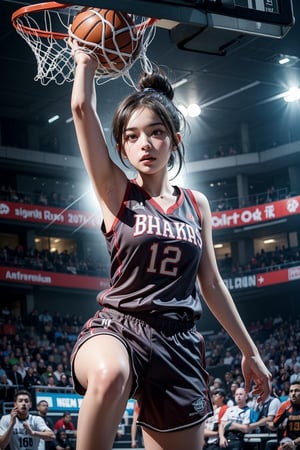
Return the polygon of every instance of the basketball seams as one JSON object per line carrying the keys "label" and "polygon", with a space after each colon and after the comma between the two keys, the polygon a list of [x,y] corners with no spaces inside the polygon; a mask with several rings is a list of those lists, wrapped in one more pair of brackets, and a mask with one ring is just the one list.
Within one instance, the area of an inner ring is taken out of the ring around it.
{"label": "basketball seams", "polygon": [[94,45],[98,46],[93,50],[96,54],[101,65],[106,69],[121,70],[129,63],[130,64],[139,47],[139,41],[134,23],[130,15],[110,10],[90,7],[84,9],[75,16],[72,26],[72,33],[81,40],[85,41],[88,48],[88,42]]}

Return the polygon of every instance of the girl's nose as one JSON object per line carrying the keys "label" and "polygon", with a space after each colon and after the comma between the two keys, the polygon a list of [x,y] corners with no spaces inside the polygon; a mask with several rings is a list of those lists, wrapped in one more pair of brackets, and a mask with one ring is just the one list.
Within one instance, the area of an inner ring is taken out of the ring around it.
{"label": "girl's nose", "polygon": [[142,145],[142,149],[147,149],[151,148],[151,144],[149,138],[145,135],[144,135],[140,138],[142,139],[141,143]]}

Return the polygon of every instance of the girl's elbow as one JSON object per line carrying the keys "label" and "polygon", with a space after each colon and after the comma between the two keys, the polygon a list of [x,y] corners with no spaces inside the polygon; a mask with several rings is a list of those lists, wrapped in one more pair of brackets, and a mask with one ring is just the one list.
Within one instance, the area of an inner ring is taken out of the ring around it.
{"label": "girl's elbow", "polygon": [[78,117],[80,117],[82,114],[85,108],[84,103],[81,102],[77,100],[73,100],[71,103],[71,109],[73,116]]}

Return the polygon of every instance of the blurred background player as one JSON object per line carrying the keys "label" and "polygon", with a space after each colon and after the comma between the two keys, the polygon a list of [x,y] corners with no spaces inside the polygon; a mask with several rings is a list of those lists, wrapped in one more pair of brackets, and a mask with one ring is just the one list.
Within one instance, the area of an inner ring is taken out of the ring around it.
{"label": "blurred background player", "polygon": [[0,448],[4,449],[9,445],[10,450],[24,450],[25,448],[29,450],[38,450],[40,439],[51,441],[55,438],[54,432],[46,425],[44,420],[40,417],[29,413],[32,405],[32,402],[30,393],[24,390],[20,390],[15,395],[14,406],[10,414],[2,416],[0,423]]}

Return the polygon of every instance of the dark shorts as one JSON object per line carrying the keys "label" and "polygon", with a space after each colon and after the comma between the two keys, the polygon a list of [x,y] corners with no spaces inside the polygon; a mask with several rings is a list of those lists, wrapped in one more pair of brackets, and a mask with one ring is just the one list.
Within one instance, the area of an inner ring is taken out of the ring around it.
{"label": "dark shorts", "polygon": [[[96,335],[103,334],[113,335],[122,342],[128,351],[133,371],[133,385],[131,397],[137,399],[140,405],[139,424],[154,430],[164,432],[180,430],[203,422],[212,413],[212,406],[209,394],[209,378],[205,368],[205,350],[203,338],[192,322],[184,322],[177,320],[171,320],[152,318],[140,318],[112,310],[98,311],[95,316],[86,322],[79,336],[72,353],[72,365],[79,347],[87,340]],[[79,394],[84,395],[85,390],[79,383],[73,370],[74,387]]]}

